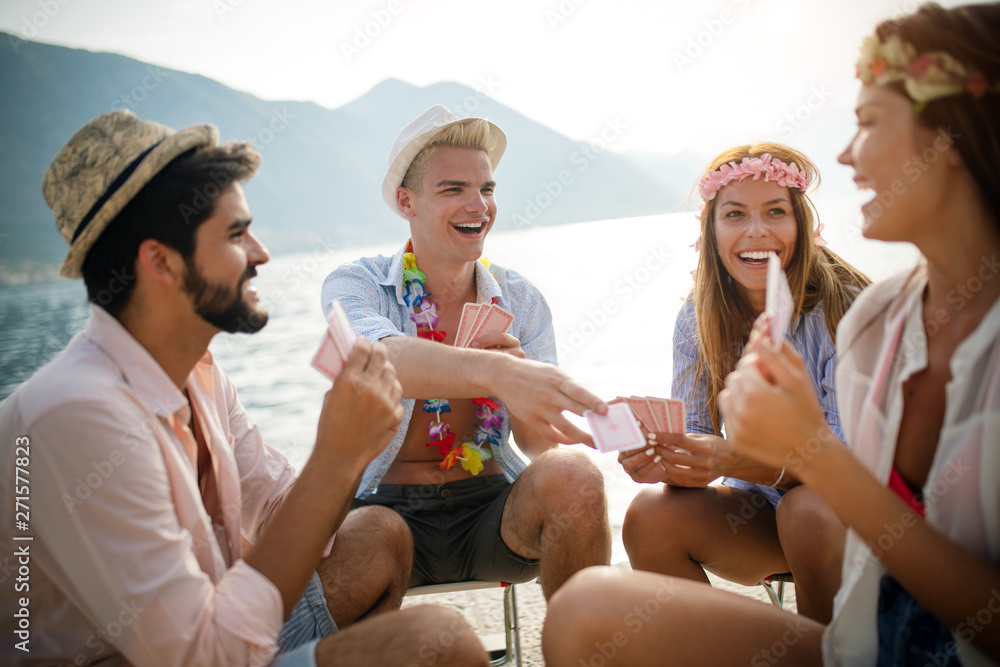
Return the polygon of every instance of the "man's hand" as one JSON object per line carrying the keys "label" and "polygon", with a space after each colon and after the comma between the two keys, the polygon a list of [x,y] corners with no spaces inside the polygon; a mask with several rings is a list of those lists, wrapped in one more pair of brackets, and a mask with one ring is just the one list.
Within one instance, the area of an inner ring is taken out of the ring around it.
{"label": "man's hand", "polygon": [[495,389],[495,395],[503,401],[509,413],[544,440],[567,444],[582,443],[592,447],[594,442],[589,434],[570,423],[562,413],[565,409],[581,416],[588,409],[605,415],[608,407],[602,400],[579,385],[558,368],[550,364],[525,359],[513,361],[499,370],[492,379]]}
{"label": "man's hand", "polygon": [[520,346],[520,341],[515,337],[507,333],[499,332],[498,333],[490,334],[479,337],[470,343],[469,348],[474,349],[479,349],[503,352],[519,359],[525,359],[525,354]]}
{"label": "man's hand", "polygon": [[664,482],[673,486],[692,487],[705,487],[734,468],[739,461],[739,457],[734,454],[725,439],[713,435],[653,433],[649,449],[621,452],[618,459],[624,469],[636,482],[645,483]]}
{"label": "man's hand", "polygon": [[325,456],[348,461],[362,469],[387,446],[401,423],[403,410],[400,402],[402,391],[384,345],[359,338],[331,389],[326,393],[320,418],[314,455]]}

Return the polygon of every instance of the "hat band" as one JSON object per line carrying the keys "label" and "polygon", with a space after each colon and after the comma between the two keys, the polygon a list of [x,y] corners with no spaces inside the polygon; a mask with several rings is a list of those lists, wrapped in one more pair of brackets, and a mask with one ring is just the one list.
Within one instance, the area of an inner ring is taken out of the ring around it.
{"label": "hat band", "polygon": [[70,244],[75,243],[78,238],[93,219],[101,208],[121,187],[129,177],[138,167],[144,158],[164,140],[161,139],[136,157],[118,176],[109,186],[102,196],[97,200],[78,225],[74,233]]}

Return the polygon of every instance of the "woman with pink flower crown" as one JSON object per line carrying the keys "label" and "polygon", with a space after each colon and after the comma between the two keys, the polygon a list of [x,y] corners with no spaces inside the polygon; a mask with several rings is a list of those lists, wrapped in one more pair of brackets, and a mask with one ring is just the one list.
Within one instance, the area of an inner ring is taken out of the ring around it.
{"label": "woman with pink flower crown", "polygon": [[980,666],[1000,664],[1000,248],[1000,2],[948,9],[926,4],[916,14],[885,22],[864,43],[857,70],[862,85],[856,109],[859,130],[839,159],[852,168],[858,186],[876,194],[862,209],[866,238],[913,243],[923,255],[915,269],[873,285],[860,295],[838,327],[837,401],[849,451],[838,443],[816,398],[803,358],[786,341],[777,352],[769,343],[768,317],[757,318],[744,354],[718,398],[734,453],[793,473],[847,525],[842,581],[828,625],[743,597],[674,577],[596,567],[579,572],[551,600],[542,643],[550,667],[587,665],[685,665]]}
{"label": "woman with pink flower crown", "polygon": [[[735,369],[755,319],[764,312],[769,254],[776,254],[788,278],[795,307],[785,339],[804,359],[814,394],[818,396],[827,423],[836,437],[842,439],[833,381],[836,364],[835,334],[838,323],[858,293],[868,284],[867,278],[826,247],[809,196],[819,178],[816,167],[802,152],[771,142],[731,148],[714,159],[698,184],[702,200],[700,254],[694,289],[678,313],[673,340],[673,397],[686,405],[685,434],[651,434],[649,449],[623,453],[618,459],[636,482],[656,485],[639,493],[627,511],[623,527],[623,540],[633,568],[708,583],[707,572],[749,586],[769,575],[790,572],[795,576],[799,612],[823,623],[830,620],[833,596],[839,586],[844,527],[831,510],[786,467],[761,464],[734,451],[731,441],[724,438],[718,398],[727,375]],[[724,476],[723,486],[708,484]]]}

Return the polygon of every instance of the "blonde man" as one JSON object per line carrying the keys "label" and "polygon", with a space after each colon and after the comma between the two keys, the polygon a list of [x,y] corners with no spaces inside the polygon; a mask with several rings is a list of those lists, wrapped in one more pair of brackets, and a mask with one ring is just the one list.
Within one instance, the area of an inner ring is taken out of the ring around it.
{"label": "blonde man", "polygon": [[[409,223],[411,240],[393,256],[364,258],[336,269],[325,281],[322,293],[324,311],[334,299],[341,299],[358,334],[385,345],[402,386],[404,415],[399,433],[365,471],[355,505],[380,505],[394,509],[406,520],[414,536],[414,564],[410,585],[479,579],[519,582],[538,577],[547,598],[573,573],[591,564],[610,562],[610,533],[602,475],[584,454],[558,447],[558,443],[590,442],[589,436],[566,420],[562,411],[606,410],[604,404],[556,368],[555,343],[550,311],[539,290],[516,272],[481,261],[485,239],[494,223],[497,209],[493,171],[506,149],[506,137],[498,127],[483,119],[457,119],[446,107],[436,105],[404,128],[392,148],[381,194],[391,210]],[[514,315],[508,331],[477,337],[467,348],[454,346],[464,305],[499,306]],[[533,460],[527,465],[508,442],[511,432],[520,450]]]}

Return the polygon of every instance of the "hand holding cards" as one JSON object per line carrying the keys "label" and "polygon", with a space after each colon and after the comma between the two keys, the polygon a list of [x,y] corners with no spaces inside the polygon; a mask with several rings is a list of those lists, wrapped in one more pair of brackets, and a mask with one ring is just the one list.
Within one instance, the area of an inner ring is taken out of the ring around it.
{"label": "hand holding cards", "polygon": [[779,350],[791,322],[794,303],[786,275],[782,269],[780,260],[774,252],[769,253],[767,272],[766,303],[765,310],[770,316],[770,330],[772,345],[775,350]]}
{"label": "hand holding cards", "polygon": [[353,349],[356,337],[345,311],[340,301],[334,300],[328,318],[328,328],[320,347],[312,361],[312,366],[319,370],[333,381],[343,368],[347,358]]}
{"label": "hand holding cards", "polygon": [[465,303],[463,307],[462,313],[454,343],[454,347],[467,347],[475,340],[482,336],[496,333],[507,332],[515,316],[496,304]]}

